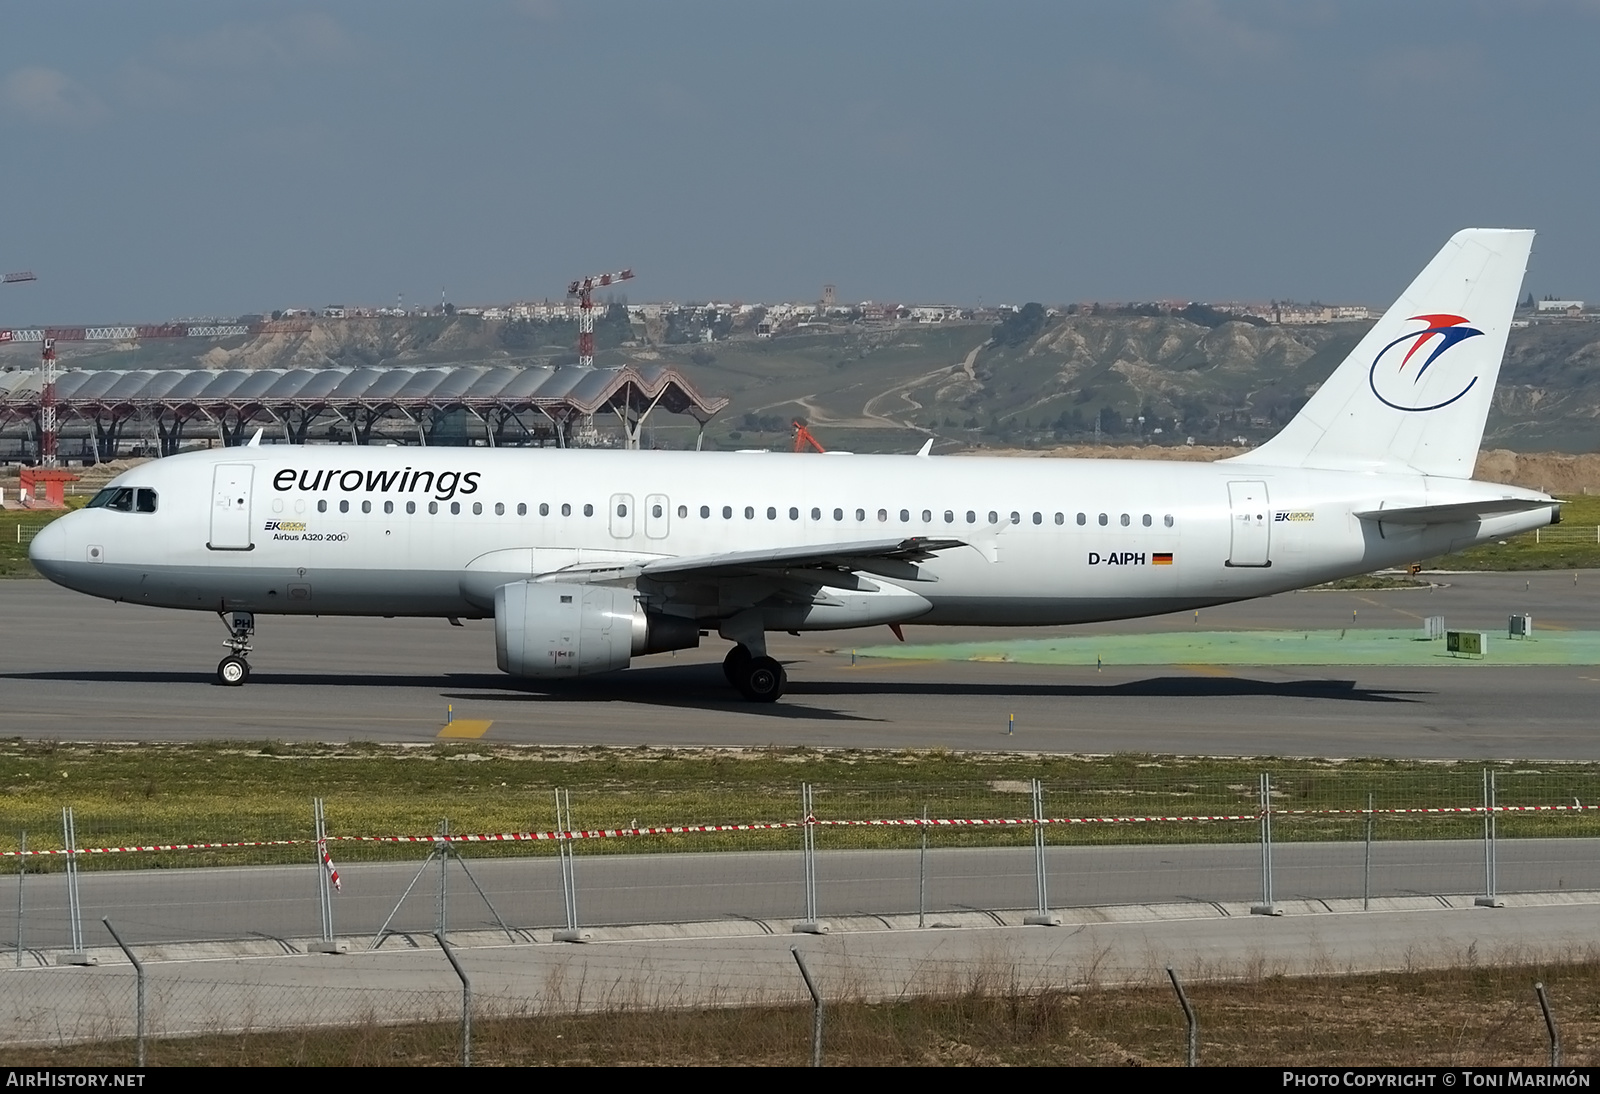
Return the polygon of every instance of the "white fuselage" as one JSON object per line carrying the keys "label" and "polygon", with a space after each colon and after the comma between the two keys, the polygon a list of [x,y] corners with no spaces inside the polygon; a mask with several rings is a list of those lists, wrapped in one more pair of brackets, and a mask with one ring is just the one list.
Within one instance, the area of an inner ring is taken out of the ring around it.
{"label": "white fuselage", "polygon": [[[886,612],[819,611],[771,624],[795,629],[889,622],[1009,625],[1067,624],[1154,614],[1250,598],[1430,557],[1551,523],[1557,505],[1453,524],[1387,525],[1355,513],[1545,495],[1471,480],[1223,463],[797,454],[266,446],[194,453],[143,464],[111,485],[154,491],[154,513],[97,508],[69,514],[40,533],[31,555],[44,573],[64,585],[110,599],[188,609],[273,613],[482,617],[493,613],[492,584],[585,565],[922,536],[966,541],[924,562],[912,580],[873,578],[874,586],[915,591]],[[723,609],[668,586],[661,591],[683,613],[713,624]]]}

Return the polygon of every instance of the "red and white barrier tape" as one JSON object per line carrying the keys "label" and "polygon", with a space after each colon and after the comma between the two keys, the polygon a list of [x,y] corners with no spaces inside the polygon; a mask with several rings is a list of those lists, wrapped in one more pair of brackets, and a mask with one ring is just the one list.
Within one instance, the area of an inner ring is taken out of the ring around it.
{"label": "red and white barrier tape", "polygon": [[[483,843],[565,841],[642,836],[793,830],[805,826],[800,821],[729,824],[661,826],[590,830],[434,835],[379,835],[327,836],[327,840],[362,843]],[[1241,814],[1118,816],[1046,818],[964,818],[810,819],[817,827],[888,827],[921,828],[1016,827],[1205,822],[1253,822],[1261,819],[1259,812]],[[309,839],[178,843],[78,848],[75,854],[86,855],[172,851],[299,846],[316,842]],[[1357,817],[1372,815],[1483,815],[1487,810],[1482,806],[1453,807],[1402,807],[1366,809],[1272,809],[1273,816],[1320,816]],[[1509,805],[1489,807],[1488,813],[1576,813],[1600,810],[1600,805]],[[0,858],[65,856],[73,853],[63,849],[0,852]]]}

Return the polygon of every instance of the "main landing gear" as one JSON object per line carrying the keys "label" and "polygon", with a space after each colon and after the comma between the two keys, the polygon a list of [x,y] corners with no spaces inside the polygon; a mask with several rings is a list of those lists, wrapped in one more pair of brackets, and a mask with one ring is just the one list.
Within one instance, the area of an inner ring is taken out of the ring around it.
{"label": "main landing gear", "polygon": [[723,662],[723,669],[729,683],[740,691],[746,699],[758,702],[773,702],[780,698],[787,683],[786,674],[781,664],[769,656],[755,656],[744,644],[734,645]]}
{"label": "main landing gear", "polygon": [[248,679],[250,671],[247,658],[252,649],[250,640],[254,632],[254,618],[252,613],[242,612],[225,613],[219,611],[219,615],[229,632],[229,638],[223,642],[232,652],[220,661],[217,668],[217,678],[220,685],[233,687],[242,686]]}

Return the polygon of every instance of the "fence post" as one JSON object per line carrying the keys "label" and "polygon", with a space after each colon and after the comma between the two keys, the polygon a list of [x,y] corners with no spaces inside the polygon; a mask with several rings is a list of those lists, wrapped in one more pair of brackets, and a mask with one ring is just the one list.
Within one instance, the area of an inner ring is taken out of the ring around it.
{"label": "fence post", "polygon": [[438,943],[461,981],[463,990],[462,1013],[462,1067],[471,1067],[471,987],[469,978],[442,933],[436,936]]}
{"label": "fence post", "polygon": [[1496,798],[1495,771],[1485,768],[1483,779],[1485,895],[1474,899],[1474,906],[1494,908],[1504,907],[1504,901],[1497,895],[1497,867]]}
{"label": "fence post", "polygon": [[1374,798],[1373,793],[1369,791],[1369,799],[1366,814],[1365,837],[1364,873],[1363,882],[1363,910],[1370,910],[1370,878],[1372,843],[1374,819]]}
{"label": "fence post", "polygon": [[807,988],[813,999],[813,1029],[811,1066],[820,1068],[822,1064],[823,1010],[823,999],[798,948],[791,946],[791,952],[797,963]]}
{"label": "fence post", "polygon": [[1056,926],[1061,924],[1061,917],[1052,914],[1049,908],[1047,885],[1047,872],[1045,856],[1043,794],[1041,781],[1036,778],[1032,780],[1032,796],[1034,848],[1036,883],[1036,909],[1034,913],[1023,917],[1024,925]]}
{"label": "fence post", "polygon": [[586,942],[592,937],[592,933],[581,929],[578,923],[574,852],[570,835],[574,829],[570,805],[570,792],[559,789],[555,791],[557,825],[558,853],[561,871],[566,928],[553,932],[552,942]]}
{"label": "fence post", "polygon": [[1199,1046],[1198,1023],[1196,1015],[1187,999],[1186,994],[1172,966],[1168,966],[1167,970],[1185,1016],[1187,1025],[1187,1067],[1198,1067],[1198,1050]]}
{"label": "fence post", "polygon": [[1262,772],[1259,782],[1262,903],[1250,906],[1251,915],[1280,916],[1283,910],[1275,904],[1273,894],[1273,876],[1271,817],[1272,812],[1270,774]]}
{"label": "fence post", "polygon": [[1560,1033],[1552,1014],[1543,983],[1537,981],[1534,988],[1544,1017],[1550,1042],[1550,1067],[1560,1067],[1562,1062],[1562,1053]]}
{"label": "fence post", "polygon": [[21,833],[18,862],[19,868],[19,876],[17,914],[16,967],[22,968],[24,917],[24,877],[27,858],[26,837],[27,833],[25,829]]}
{"label": "fence post", "polygon": [[118,946],[128,958],[136,971],[136,1020],[137,1066],[141,1068],[146,1067],[146,975],[144,967],[132,950],[125,944],[107,919],[103,918],[102,922]]}
{"label": "fence post", "polygon": [[63,810],[63,836],[66,853],[66,876],[68,892],[68,909],[70,945],[70,952],[59,957],[57,963],[70,965],[87,966],[96,963],[85,952],[81,920],[76,854],[75,821],[72,808],[67,806]]}
{"label": "fence post", "polygon": [[[919,855],[919,901],[918,924],[919,929],[925,927],[926,896],[926,869],[927,837],[929,813],[928,807],[925,803],[923,812],[921,830],[921,843]],[[19,897],[19,940],[20,938],[20,895]],[[19,941],[19,964],[20,962],[20,939]]]}
{"label": "fence post", "polygon": [[830,928],[818,919],[818,910],[815,851],[815,830],[816,824],[813,787],[811,783],[803,783],[801,788],[802,794],[802,848],[805,907],[805,918],[792,926],[792,933],[824,934]]}
{"label": "fence post", "polygon": [[327,839],[323,799],[313,798],[314,848],[317,873],[321,940],[308,946],[308,952],[339,953],[345,950],[334,939],[332,900],[333,866],[327,850]]}

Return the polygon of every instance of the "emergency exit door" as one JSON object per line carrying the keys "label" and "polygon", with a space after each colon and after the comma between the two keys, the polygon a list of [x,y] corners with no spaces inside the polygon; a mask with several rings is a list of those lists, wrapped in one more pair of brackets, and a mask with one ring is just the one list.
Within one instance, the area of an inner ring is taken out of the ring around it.
{"label": "emergency exit door", "polygon": [[252,550],[251,505],[253,466],[248,464],[221,464],[214,469],[213,499],[208,547],[214,550]]}
{"label": "emergency exit door", "polygon": [[1259,481],[1229,482],[1231,526],[1231,541],[1228,565],[1235,567],[1270,567],[1270,536],[1271,520],[1266,483]]}

